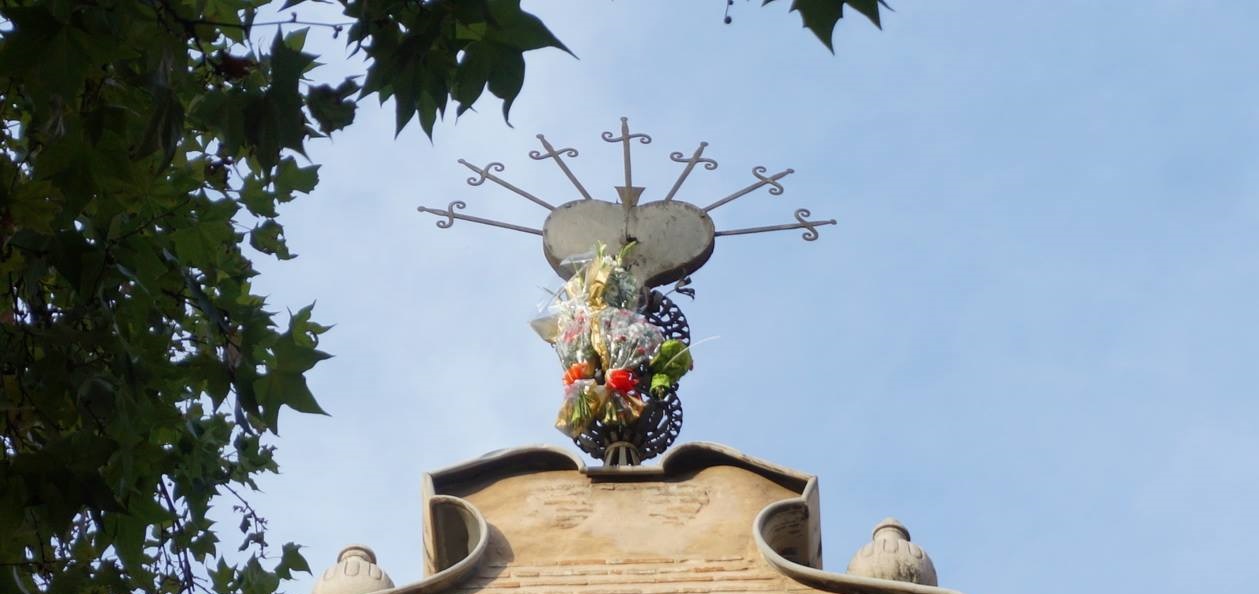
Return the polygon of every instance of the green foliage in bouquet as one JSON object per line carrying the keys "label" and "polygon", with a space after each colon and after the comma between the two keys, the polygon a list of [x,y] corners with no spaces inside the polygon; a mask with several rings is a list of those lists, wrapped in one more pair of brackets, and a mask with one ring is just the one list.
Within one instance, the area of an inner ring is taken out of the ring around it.
{"label": "green foliage in bouquet", "polygon": [[650,367],[652,375],[650,389],[653,393],[659,390],[666,389],[677,382],[693,368],[693,361],[688,345],[676,339],[671,339],[663,342],[655,355],[651,360]]}

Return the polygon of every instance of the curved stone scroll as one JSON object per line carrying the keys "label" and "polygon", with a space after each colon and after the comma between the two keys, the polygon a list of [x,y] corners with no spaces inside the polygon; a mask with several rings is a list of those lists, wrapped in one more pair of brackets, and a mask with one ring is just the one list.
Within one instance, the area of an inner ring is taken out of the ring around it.
{"label": "curved stone scroll", "polygon": [[809,496],[815,493],[816,479],[810,481],[805,493],[800,497],[779,501],[766,506],[757,516],[753,525],[753,535],[758,549],[766,562],[781,574],[795,581],[826,592],[873,594],[963,594],[956,590],[907,582],[865,577],[844,573],[829,572],[802,564],[789,558],[798,556],[799,552],[791,539],[776,538],[776,533],[782,533],[781,525],[806,522],[816,516],[816,507],[808,503]]}
{"label": "curved stone scroll", "polygon": [[428,498],[428,530],[443,530],[450,534],[460,534],[463,538],[443,539],[443,548],[426,547],[426,565],[441,569],[420,581],[383,591],[379,594],[431,594],[450,590],[475,572],[483,559],[488,543],[489,527],[482,514],[472,505],[461,498],[445,495],[434,495]]}

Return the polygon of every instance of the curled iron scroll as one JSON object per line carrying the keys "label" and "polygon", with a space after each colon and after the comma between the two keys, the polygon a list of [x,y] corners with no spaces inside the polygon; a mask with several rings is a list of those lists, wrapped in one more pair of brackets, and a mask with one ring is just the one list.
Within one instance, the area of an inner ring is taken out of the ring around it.
{"label": "curled iron scroll", "polygon": [[835,224],[835,220],[819,221],[809,221],[805,218],[811,216],[811,211],[807,209],[802,208],[796,210],[794,214],[795,218],[806,231],[802,234],[802,238],[807,241],[816,241],[819,237],[819,233],[817,229],[818,225]]}
{"label": "curled iron scroll", "polygon": [[644,133],[629,133],[628,122],[628,118],[621,117],[622,136],[614,136],[612,131],[605,131],[601,133],[601,138],[607,142],[627,142],[633,139],[638,139],[641,144],[649,144],[653,141],[650,136]]}
{"label": "curled iron scroll", "polygon": [[482,184],[486,181],[488,175],[494,172],[503,172],[506,168],[502,163],[496,162],[492,162],[480,169],[473,168],[479,175],[467,178],[467,184],[471,186],[478,186]]}
{"label": "curled iron scroll", "polygon": [[784,191],[784,187],[776,180],[783,175],[794,173],[794,170],[788,169],[781,174],[770,177],[765,176],[768,170],[765,166],[755,166],[752,171],[754,176],[764,183],[772,186],[768,192],[773,196],[781,195]]}
{"label": "curled iron scroll", "polygon": [[537,160],[542,160],[559,156],[576,157],[580,155],[577,150],[572,148],[562,148],[552,150],[546,153],[543,153],[535,149],[530,151],[529,154],[530,158]]}
{"label": "curled iron scroll", "polygon": [[[711,171],[717,169],[718,164],[714,159],[703,157],[695,158],[695,163],[702,164],[704,168]],[[668,156],[672,161],[682,163],[689,163],[693,158],[687,156],[681,152],[673,152]],[[702,146],[706,146],[708,143],[701,143]]]}
{"label": "curled iron scroll", "polygon": [[[628,139],[638,139],[641,144],[649,144],[652,142],[652,138],[648,135],[643,133],[634,133],[629,135]],[[621,142],[627,139],[623,137],[615,137],[611,132],[605,131],[601,133],[602,140],[609,142]]]}
{"label": "curled iron scroll", "polygon": [[692,283],[692,278],[688,275],[676,282],[672,291],[689,297],[694,300],[696,295],[696,290],[691,287]]}
{"label": "curled iron scroll", "polygon": [[436,226],[443,229],[448,228],[452,226],[455,218],[454,215],[455,209],[464,209],[468,206],[465,202],[457,200],[450,203],[445,213],[442,213],[431,211],[435,214],[440,214],[445,216],[447,220],[440,220],[436,221]]}

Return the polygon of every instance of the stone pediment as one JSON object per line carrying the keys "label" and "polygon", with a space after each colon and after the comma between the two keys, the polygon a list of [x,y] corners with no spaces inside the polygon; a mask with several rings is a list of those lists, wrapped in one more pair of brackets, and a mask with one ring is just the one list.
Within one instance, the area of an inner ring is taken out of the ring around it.
{"label": "stone pediment", "polygon": [[656,466],[587,468],[580,458],[559,448],[542,446],[507,449],[424,476],[426,579],[388,591],[403,594],[459,593],[464,594],[697,594],[727,592],[821,592],[877,594],[961,594],[953,590],[907,582],[822,571],[817,477],[761,461],[719,444],[693,443],[676,447]]}

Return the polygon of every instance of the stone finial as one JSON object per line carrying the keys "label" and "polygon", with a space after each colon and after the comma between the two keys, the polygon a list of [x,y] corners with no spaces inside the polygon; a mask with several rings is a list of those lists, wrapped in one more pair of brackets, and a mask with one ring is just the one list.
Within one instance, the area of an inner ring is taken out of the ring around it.
{"label": "stone finial", "polygon": [[337,563],[323,572],[312,590],[312,594],[366,594],[392,588],[394,584],[388,576],[376,563],[376,556],[370,548],[360,545],[351,545],[344,548],[339,554]]}
{"label": "stone finial", "polygon": [[872,535],[872,542],[863,545],[853,556],[848,565],[847,572],[854,575],[900,581],[933,586],[938,586],[936,571],[930,558],[922,548],[910,542],[909,531],[896,519],[888,517],[875,526]]}

